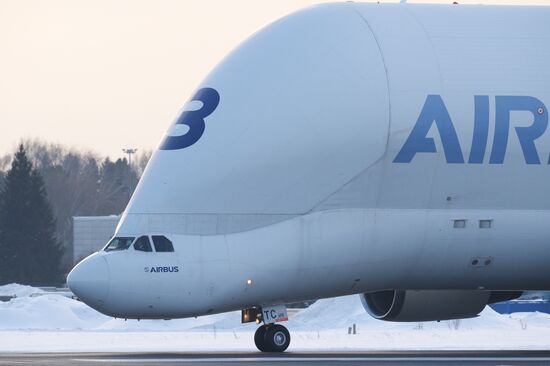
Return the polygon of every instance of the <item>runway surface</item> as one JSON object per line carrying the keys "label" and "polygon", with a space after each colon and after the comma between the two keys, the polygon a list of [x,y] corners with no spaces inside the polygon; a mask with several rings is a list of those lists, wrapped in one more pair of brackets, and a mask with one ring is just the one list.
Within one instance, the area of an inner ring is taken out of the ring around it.
{"label": "runway surface", "polygon": [[278,354],[246,353],[73,353],[21,354],[12,354],[8,353],[0,354],[0,365],[115,365],[119,366],[128,365],[136,366],[157,364],[166,365],[198,365],[205,366],[223,363],[253,365],[275,365],[279,366],[288,365],[374,365],[395,366],[446,365],[458,366],[465,365],[481,365],[485,366],[494,365],[527,365],[531,366],[540,365],[550,365],[550,351],[438,351],[428,352],[424,351],[414,352],[395,351],[393,352],[372,352],[290,353]]}

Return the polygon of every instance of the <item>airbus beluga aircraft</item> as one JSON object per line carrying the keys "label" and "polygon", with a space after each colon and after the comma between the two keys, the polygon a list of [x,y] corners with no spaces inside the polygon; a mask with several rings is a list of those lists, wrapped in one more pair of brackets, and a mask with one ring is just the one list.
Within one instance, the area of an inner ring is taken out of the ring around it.
{"label": "airbus beluga aircraft", "polygon": [[242,310],[242,321],[263,323],[254,336],[259,350],[278,353],[289,347],[290,333],[279,323],[287,318],[285,304],[306,300],[358,294],[367,312],[377,319],[389,321],[430,321],[474,317],[488,304],[518,297],[525,290],[550,290],[550,139],[547,104],[550,100],[550,7],[377,4],[346,3],[317,6],[289,15],[259,31],[224,59],[196,90],[154,154],[110,242],[103,249],[80,262],[68,276],[68,286],[83,302],[105,314],[119,318],[158,319],[180,318]]}

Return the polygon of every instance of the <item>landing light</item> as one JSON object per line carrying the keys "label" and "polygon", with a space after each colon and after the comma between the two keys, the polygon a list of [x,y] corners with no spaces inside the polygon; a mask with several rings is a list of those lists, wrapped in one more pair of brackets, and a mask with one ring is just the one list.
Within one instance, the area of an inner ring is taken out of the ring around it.
{"label": "landing light", "polygon": [[250,285],[248,286],[252,285],[253,282],[252,279],[247,279],[246,283],[248,284],[246,285]]}

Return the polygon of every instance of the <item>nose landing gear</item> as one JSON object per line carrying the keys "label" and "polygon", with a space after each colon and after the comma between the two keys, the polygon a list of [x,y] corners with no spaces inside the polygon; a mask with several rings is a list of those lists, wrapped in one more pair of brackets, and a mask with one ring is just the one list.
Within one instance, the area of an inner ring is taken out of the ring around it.
{"label": "nose landing gear", "polygon": [[288,347],[290,343],[290,334],[286,327],[279,324],[266,324],[261,326],[256,330],[255,334],[254,339],[256,346],[260,351],[265,352],[284,352]]}
{"label": "nose landing gear", "polygon": [[283,305],[255,307],[242,310],[242,323],[246,323],[256,321],[258,324],[262,322],[265,323],[257,329],[254,336],[254,341],[257,348],[263,352],[284,352],[288,347],[290,343],[290,334],[286,327],[275,323],[288,320],[287,308]]}

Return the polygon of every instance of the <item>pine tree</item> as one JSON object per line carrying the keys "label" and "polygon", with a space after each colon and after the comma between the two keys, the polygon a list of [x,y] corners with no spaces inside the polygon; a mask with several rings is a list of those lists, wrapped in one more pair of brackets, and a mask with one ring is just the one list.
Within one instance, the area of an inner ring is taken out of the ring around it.
{"label": "pine tree", "polygon": [[58,283],[61,279],[60,261],[62,256],[62,250],[55,236],[56,224],[46,193],[43,180],[38,171],[34,169],[27,157],[22,144],[15,155],[10,169],[6,174],[3,188],[0,192],[0,283],[9,283],[14,282],[35,285],[53,284]]}

